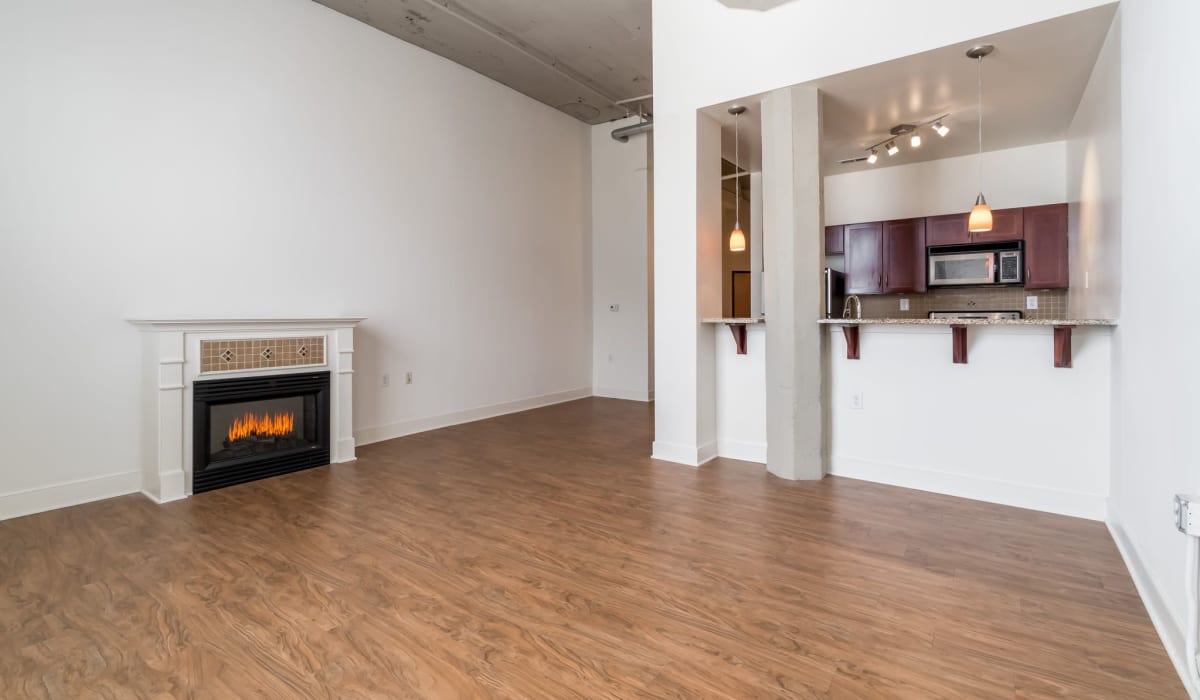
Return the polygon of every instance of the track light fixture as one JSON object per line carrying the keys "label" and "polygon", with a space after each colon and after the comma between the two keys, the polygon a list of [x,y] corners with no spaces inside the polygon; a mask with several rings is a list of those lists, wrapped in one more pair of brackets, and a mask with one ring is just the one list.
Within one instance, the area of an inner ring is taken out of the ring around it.
{"label": "track light fixture", "polygon": [[890,128],[890,136],[866,148],[868,155],[864,157],[850,158],[840,161],[843,165],[864,160],[869,164],[874,164],[878,162],[878,152],[880,148],[884,148],[889,156],[895,156],[900,150],[896,143],[896,137],[908,136],[911,148],[920,148],[923,139],[919,131],[922,127],[931,126],[932,130],[943,138],[951,131],[943,122],[950,114],[943,114],[936,117],[916,124],[908,123],[899,124]]}

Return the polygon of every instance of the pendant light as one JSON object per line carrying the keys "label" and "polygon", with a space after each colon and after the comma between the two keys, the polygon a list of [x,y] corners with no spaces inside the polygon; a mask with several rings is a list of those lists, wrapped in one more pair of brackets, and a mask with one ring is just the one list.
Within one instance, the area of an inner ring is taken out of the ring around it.
{"label": "pendant light", "polygon": [[739,157],[739,133],[738,116],[747,110],[744,106],[735,105],[729,108],[728,112],[734,116],[735,122],[735,159],[734,163],[735,177],[735,225],[729,236],[729,251],[734,252],[742,252],[746,250],[746,237],[740,226],[740,185],[741,177]]}
{"label": "pendant light", "polygon": [[968,224],[968,230],[973,233],[990,231],[993,226],[993,219],[991,211],[982,192],[982,124],[983,120],[982,105],[982,59],[994,51],[994,45],[979,45],[968,50],[966,55],[977,61],[978,115],[979,123],[978,127],[979,149],[978,161],[979,173],[979,191],[975,204],[970,213]]}

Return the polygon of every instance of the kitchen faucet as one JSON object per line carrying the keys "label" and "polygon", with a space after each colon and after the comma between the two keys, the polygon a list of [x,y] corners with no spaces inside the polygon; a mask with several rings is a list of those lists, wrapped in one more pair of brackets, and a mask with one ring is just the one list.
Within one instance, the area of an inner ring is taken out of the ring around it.
{"label": "kitchen faucet", "polygon": [[853,317],[857,319],[862,319],[862,312],[861,301],[858,295],[853,295],[853,294],[846,297],[843,310],[843,318],[850,319],[850,303],[853,299],[855,303],[856,309],[856,315]]}

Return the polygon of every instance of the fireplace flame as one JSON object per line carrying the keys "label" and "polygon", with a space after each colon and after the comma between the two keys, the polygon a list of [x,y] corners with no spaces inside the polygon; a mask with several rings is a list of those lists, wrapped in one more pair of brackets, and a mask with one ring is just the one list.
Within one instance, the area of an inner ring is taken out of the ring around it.
{"label": "fireplace flame", "polygon": [[282,437],[290,435],[294,430],[294,412],[256,415],[248,412],[241,417],[234,419],[227,432],[227,437],[230,442],[249,437]]}

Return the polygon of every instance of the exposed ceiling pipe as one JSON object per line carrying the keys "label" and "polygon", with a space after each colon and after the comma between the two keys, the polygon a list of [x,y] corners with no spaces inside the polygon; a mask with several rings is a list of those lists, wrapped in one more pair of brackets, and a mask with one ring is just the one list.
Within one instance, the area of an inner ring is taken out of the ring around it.
{"label": "exposed ceiling pipe", "polygon": [[647,118],[646,120],[633,125],[628,126],[615,129],[610,133],[613,139],[622,143],[628,142],[629,137],[651,131],[653,127],[653,118]]}
{"label": "exposed ceiling pipe", "polygon": [[553,56],[525,42],[472,11],[456,0],[424,0],[425,3],[465,23],[493,39],[502,42],[564,77],[589,90],[611,101],[613,97],[605,90],[582,73]]}

